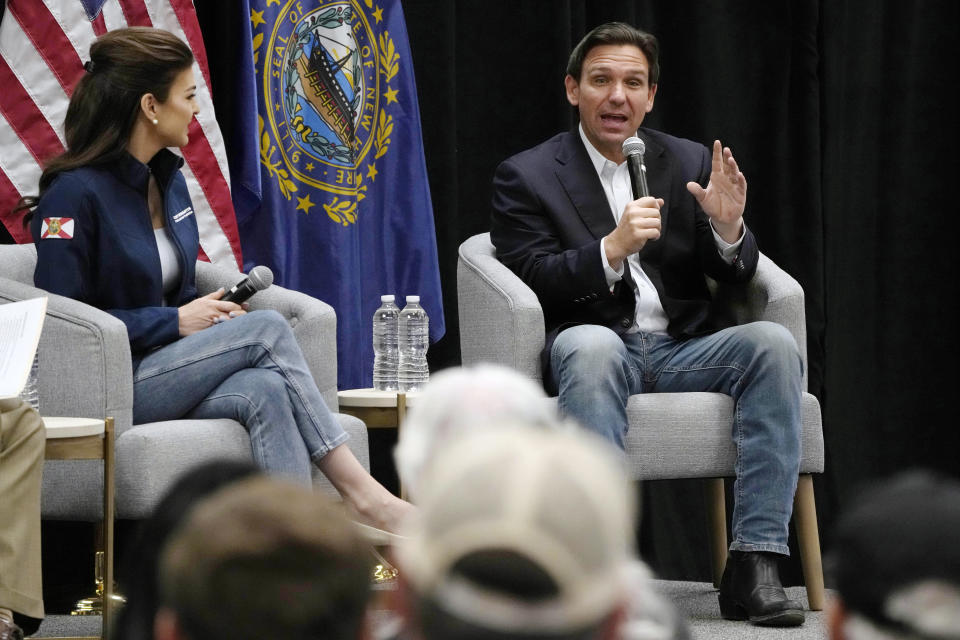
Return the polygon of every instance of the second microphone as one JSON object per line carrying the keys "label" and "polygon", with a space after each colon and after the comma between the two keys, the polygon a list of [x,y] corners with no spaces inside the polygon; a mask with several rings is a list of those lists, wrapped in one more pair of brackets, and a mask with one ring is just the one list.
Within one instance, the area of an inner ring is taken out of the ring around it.
{"label": "second microphone", "polygon": [[232,302],[239,304],[243,303],[255,293],[269,287],[273,282],[273,273],[267,266],[256,266],[251,270],[246,278],[231,288],[222,296],[221,300]]}

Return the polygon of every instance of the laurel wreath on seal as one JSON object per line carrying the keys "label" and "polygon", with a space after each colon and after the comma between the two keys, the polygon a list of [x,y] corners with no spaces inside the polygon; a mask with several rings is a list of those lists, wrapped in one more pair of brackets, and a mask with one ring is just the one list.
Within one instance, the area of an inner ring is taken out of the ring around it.
{"label": "laurel wreath on seal", "polygon": [[296,183],[291,179],[288,171],[282,165],[282,160],[273,161],[273,156],[276,151],[276,147],[271,144],[270,136],[265,130],[264,121],[262,116],[258,116],[258,123],[260,138],[260,154],[261,162],[268,170],[269,175],[276,176],[282,193],[289,201],[291,198],[291,193],[298,190]]}
{"label": "laurel wreath on seal", "polygon": [[[380,50],[379,54],[381,65],[381,71],[387,83],[395,77],[399,70],[399,54],[388,31],[383,31],[378,40]],[[378,159],[387,153],[394,126],[392,116],[383,109],[380,113],[375,134],[374,143],[376,151],[373,159]]]}
{"label": "laurel wreath on seal", "polygon": [[394,43],[386,29],[379,37],[380,53],[380,57],[382,68],[381,70],[385,77],[387,83],[399,72],[399,54],[396,50]]}
{"label": "laurel wreath on seal", "polygon": [[348,200],[341,200],[335,195],[332,202],[323,204],[323,207],[329,217],[335,222],[343,226],[347,226],[351,223],[355,222],[357,218],[356,212],[358,201]]}

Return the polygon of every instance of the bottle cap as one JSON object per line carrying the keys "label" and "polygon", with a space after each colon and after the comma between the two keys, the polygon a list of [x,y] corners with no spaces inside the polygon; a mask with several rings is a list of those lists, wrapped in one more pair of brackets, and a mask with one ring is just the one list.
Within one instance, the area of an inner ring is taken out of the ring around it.
{"label": "bottle cap", "polygon": [[395,300],[395,296],[392,294],[385,294],[387,295],[382,295],[380,296],[381,302],[392,302]]}
{"label": "bottle cap", "polygon": [[419,303],[420,300],[420,296],[416,295],[407,295],[405,300],[409,303]]}

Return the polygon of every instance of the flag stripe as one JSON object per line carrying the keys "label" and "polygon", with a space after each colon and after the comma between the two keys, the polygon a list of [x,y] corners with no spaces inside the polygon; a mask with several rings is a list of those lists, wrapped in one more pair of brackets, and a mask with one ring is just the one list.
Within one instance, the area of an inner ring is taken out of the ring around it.
{"label": "flag stripe", "polygon": [[82,64],[72,44],[51,13],[43,3],[35,0],[9,0],[7,4],[8,11],[18,22],[25,33],[57,79],[66,94],[70,94],[75,83],[83,72]]}
{"label": "flag stripe", "polygon": [[[63,146],[62,125],[65,115],[69,98],[55,77],[49,70],[46,63],[29,40],[16,19],[0,21],[0,56],[4,59],[20,85],[53,130]],[[31,130],[23,127],[23,123],[15,123],[26,131]]]}
{"label": "flag stripe", "polygon": [[123,12],[128,26],[153,26],[144,0],[118,0]]}
{"label": "flag stripe", "polygon": [[62,152],[64,148],[58,136],[22,85],[4,57],[0,55],[0,87],[5,88],[0,93],[0,111],[12,128],[23,141],[33,157],[40,164],[52,156]]}
{"label": "flag stripe", "polygon": [[47,6],[47,8],[58,24],[60,29],[72,45],[77,57],[81,62],[87,59],[89,54],[89,48],[96,36],[82,3],[74,1],[66,2],[62,0],[43,0]]}
{"label": "flag stripe", "polygon": [[3,151],[0,156],[0,218],[17,243],[31,242],[30,231],[22,225],[23,210],[15,214],[11,211],[22,195],[36,195],[37,187],[42,169],[0,113],[0,147]]}
{"label": "flag stripe", "polygon": [[[29,230],[23,226],[22,221],[23,211],[18,211],[15,216],[9,208],[0,212],[0,216],[4,221],[7,228],[14,240],[18,243],[31,242]],[[15,203],[20,199],[20,194],[8,177],[4,171],[0,170],[0,202],[6,202]]]}
{"label": "flag stripe", "polygon": [[0,169],[4,172],[20,194],[36,195],[37,187],[42,170],[39,164],[10,125],[4,116],[0,112],[0,147],[3,151],[0,155]]}
{"label": "flag stripe", "polygon": [[101,11],[92,22],[94,32],[98,37],[106,33],[107,29],[105,19],[103,14]]}
{"label": "flag stripe", "polygon": [[102,7],[100,15],[103,19],[108,31],[127,26],[126,19],[118,0],[108,0]]}
{"label": "flag stripe", "polygon": [[192,201],[200,238],[200,251],[203,259],[208,259],[214,262],[226,259],[234,259],[231,245],[228,238],[223,234],[217,217],[209,202],[200,182],[192,171],[189,162],[181,170],[187,182],[189,192]]}
{"label": "flag stripe", "polygon": [[192,0],[170,0],[170,5],[174,12],[189,46],[194,53],[207,87],[211,87],[209,67],[202,36]]}
{"label": "flag stripe", "polygon": [[[185,159],[196,178],[201,189],[229,243],[229,248],[232,252],[238,264],[242,264],[238,230],[230,196],[230,190],[222,173],[218,171],[213,152],[208,140],[201,132],[199,123],[195,120],[190,123],[189,134],[189,142],[182,150]],[[215,261],[222,257],[223,249],[218,246],[216,250],[208,250],[207,254]]]}

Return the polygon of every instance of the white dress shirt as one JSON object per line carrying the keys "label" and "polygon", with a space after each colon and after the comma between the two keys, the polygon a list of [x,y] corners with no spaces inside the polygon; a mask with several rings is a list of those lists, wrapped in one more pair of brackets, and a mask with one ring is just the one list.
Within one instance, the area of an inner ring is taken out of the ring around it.
{"label": "white dress shirt", "polygon": [[[627,332],[631,333],[641,331],[656,333],[665,333],[669,322],[653,283],[642,268],[637,253],[632,253],[625,260],[631,271],[636,302],[634,324]],[[618,223],[627,204],[633,200],[632,191],[626,161],[618,165],[607,159],[589,142],[580,124],[579,130],[580,136],[600,179],[614,219]],[[740,238],[733,244],[727,243],[710,224],[719,253],[728,264],[732,263],[738,253],[743,237],[743,230]],[[612,268],[607,260],[603,239],[599,248],[608,286],[612,288],[623,276],[623,264],[618,271]]]}

